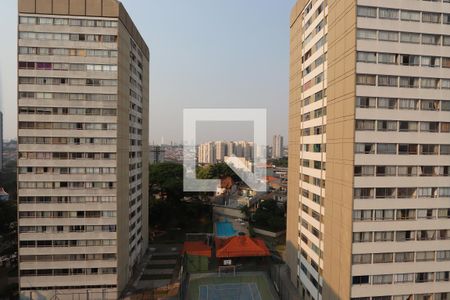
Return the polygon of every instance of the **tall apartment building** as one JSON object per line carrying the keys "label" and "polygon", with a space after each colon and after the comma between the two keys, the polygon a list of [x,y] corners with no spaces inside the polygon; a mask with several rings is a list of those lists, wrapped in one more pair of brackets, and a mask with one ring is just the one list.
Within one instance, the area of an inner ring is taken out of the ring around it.
{"label": "tall apartment building", "polygon": [[283,137],[280,135],[275,135],[273,136],[272,151],[272,158],[276,158],[275,159],[283,157]]}
{"label": "tall apartment building", "polygon": [[199,146],[198,157],[198,163],[207,164],[215,164],[216,162],[216,154],[215,143],[213,142],[209,142],[207,143],[202,144]]}
{"label": "tall apartment building", "polygon": [[286,259],[291,271],[291,279],[304,299],[413,300],[450,300],[450,183],[450,26],[450,0],[398,0],[394,1],[346,0],[299,0],[292,10],[291,19],[289,126],[289,170],[287,248]]}
{"label": "tall apartment building", "polygon": [[216,160],[219,161],[223,162],[224,160],[224,158],[227,154],[227,143],[223,141],[217,141],[215,142],[216,156]]}
{"label": "tall apartment building", "polygon": [[3,168],[3,114],[0,110],[0,172]]}
{"label": "tall apartment building", "polygon": [[18,178],[19,282],[21,295],[38,299],[38,294],[47,299],[117,299],[133,272],[133,267],[141,258],[148,245],[148,173],[149,49],[122,4],[115,0],[19,0],[18,49]]}

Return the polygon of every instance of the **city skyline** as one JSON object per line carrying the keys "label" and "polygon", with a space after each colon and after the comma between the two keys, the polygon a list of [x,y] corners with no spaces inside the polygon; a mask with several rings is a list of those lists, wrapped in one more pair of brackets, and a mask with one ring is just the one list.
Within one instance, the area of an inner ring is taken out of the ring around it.
{"label": "city skyline", "polygon": [[[275,3],[268,1],[248,1],[238,4],[226,1],[213,2],[200,0],[193,5],[184,1],[148,1],[126,0],[122,3],[127,6],[136,23],[141,29],[144,39],[153,41],[149,46],[151,50],[150,67],[153,75],[150,82],[151,106],[156,109],[150,113],[151,120],[149,141],[161,141],[162,137],[167,141],[182,142],[182,109],[188,107],[210,108],[222,107],[268,108],[268,137],[278,133],[287,135],[287,106],[286,101],[288,88],[286,72],[288,68],[289,36],[287,17],[294,0]],[[5,139],[16,138],[15,76],[10,75],[15,73],[16,43],[15,29],[17,22],[16,12],[17,6],[16,1],[8,0],[1,3],[0,24],[4,30],[4,45],[0,50],[1,79],[0,106],[4,112],[5,124]],[[168,21],[175,18],[185,25],[181,27]],[[184,51],[178,52],[178,43],[183,43]],[[211,23],[215,26],[203,26]]]}

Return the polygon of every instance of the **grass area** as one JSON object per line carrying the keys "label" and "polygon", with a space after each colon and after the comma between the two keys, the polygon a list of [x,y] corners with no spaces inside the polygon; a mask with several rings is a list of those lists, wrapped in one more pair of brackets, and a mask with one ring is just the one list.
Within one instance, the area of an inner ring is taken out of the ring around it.
{"label": "grass area", "polygon": [[173,275],[171,274],[143,274],[141,278],[141,280],[160,280],[171,279]]}
{"label": "grass area", "polygon": [[175,268],[175,264],[148,264],[146,267],[146,269],[173,269]]}
{"label": "grass area", "polygon": [[218,276],[193,279],[190,280],[188,290],[189,300],[199,300],[199,286],[204,285],[213,284],[236,283],[256,283],[258,287],[262,300],[268,300],[279,299],[273,293],[273,291],[270,287],[270,283],[264,275],[256,275],[256,274],[252,276],[250,275],[225,276],[219,277]]}

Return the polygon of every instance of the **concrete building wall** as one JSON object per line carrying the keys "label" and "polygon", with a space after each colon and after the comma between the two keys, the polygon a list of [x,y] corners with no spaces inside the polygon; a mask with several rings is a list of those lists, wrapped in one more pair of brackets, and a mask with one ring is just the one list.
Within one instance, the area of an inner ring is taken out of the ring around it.
{"label": "concrete building wall", "polygon": [[286,250],[285,259],[289,267],[292,282],[297,286],[299,285],[298,275],[299,263],[298,265],[299,241],[299,203],[300,199],[299,188],[300,181],[299,177],[300,167],[300,137],[301,133],[300,126],[301,84],[301,58],[302,54],[301,49],[302,42],[301,37],[302,25],[301,14],[305,1],[298,1],[292,9],[290,20],[290,67],[289,90],[289,103],[288,144],[289,152],[288,159],[289,163],[288,168],[288,187],[287,220],[286,243]]}
{"label": "concrete building wall", "polygon": [[355,105],[356,37],[356,0],[329,0],[328,5],[328,63],[327,116],[327,137],[326,152],[327,156],[325,214],[324,223],[324,243],[323,274],[324,280],[323,299],[350,299],[351,276],[352,226],[353,194],[353,178]]}
{"label": "concrete building wall", "polygon": [[134,264],[139,261],[148,245],[148,172],[149,50],[123,6],[116,0],[19,0],[19,32],[18,138],[19,250],[20,288],[23,296],[69,299],[101,298],[116,299],[131,276]]}

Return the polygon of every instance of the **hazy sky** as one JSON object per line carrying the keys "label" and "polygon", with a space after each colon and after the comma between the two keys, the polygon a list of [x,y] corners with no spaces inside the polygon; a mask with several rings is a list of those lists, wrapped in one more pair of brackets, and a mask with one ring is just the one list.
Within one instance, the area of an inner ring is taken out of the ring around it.
{"label": "hazy sky", "polygon": [[[288,79],[289,57],[289,12],[296,0],[122,0],[125,6],[150,48],[150,143],[168,142],[173,141],[182,142],[182,108],[266,108],[268,116],[268,140],[270,144],[272,134],[287,135]],[[4,114],[5,139],[16,138],[16,53],[17,5],[16,0],[0,0],[0,28],[2,28],[2,43],[0,47],[0,106]],[[225,134],[226,140],[246,138],[252,127],[247,125],[241,131],[238,124],[228,127],[225,123],[208,126],[200,131],[202,135],[198,140],[218,139]]]}

